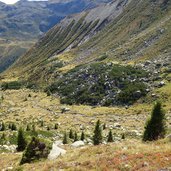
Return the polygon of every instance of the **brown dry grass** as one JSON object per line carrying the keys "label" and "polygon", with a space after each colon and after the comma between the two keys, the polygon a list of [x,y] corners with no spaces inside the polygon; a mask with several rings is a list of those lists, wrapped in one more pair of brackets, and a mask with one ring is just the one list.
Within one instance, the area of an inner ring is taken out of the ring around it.
{"label": "brown dry grass", "polygon": [[120,143],[114,143],[105,145],[93,146],[86,146],[81,148],[75,149],[68,147],[70,146],[65,146],[67,151],[66,155],[59,158],[53,161],[48,160],[37,162],[30,164],[26,164],[22,166],[17,166],[22,154],[2,154],[3,158],[0,159],[0,168],[6,168],[12,165],[15,169],[14,170],[20,169],[26,171],[32,170],[39,171],[47,171],[51,170],[55,171],[60,170],[71,170],[75,171],[78,170],[85,171],[89,170],[118,171],[154,171],[162,169],[171,169],[171,144],[166,140],[150,143],[143,143],[139,141],[135,140],[126,140]]}

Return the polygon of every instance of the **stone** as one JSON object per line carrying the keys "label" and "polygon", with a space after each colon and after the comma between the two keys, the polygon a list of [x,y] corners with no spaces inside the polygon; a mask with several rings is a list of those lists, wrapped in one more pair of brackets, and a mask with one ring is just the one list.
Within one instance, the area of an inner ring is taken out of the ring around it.
{"label": "stone", "polygon": [[162,86],[166,85],[165,84],[164,80],[163,82],[162,80],[159,85]]}
{"label": "stone", "polygon": [[58,158],[60,156],[66,154],[66,150],[65,150],[57,146],[63,143],[61,141],[57,141],[53,143],[52,148],[52,149],[49,154],[48,157],[49,160],[54,160]]}
{"label": "stone", "polygon": [[144,167],[148,167],[149,165],[149,163],[145,162],[144,162],[142,166]]}
{"label": "stone", "polygon": [[146,65],[150,65],[151,63],[152,62],[148,60],[143,64]]}
{"label": "stone", "polygon": [[6,169],[8,170],[13,170],[13,167],[11,166]]}
{"label": "stone", "polygon": [[61,112],[64,113],[70,111],[70,108],[64,108],[66,107],[62,108],[61,107]]}
{"label": "stone", "polygon": [[77,147],[75,148],[80,147],[85,145],[84,141],[77,141],[72,144],[70,145],[73,147]]}
{"label": "stone", "polygon": [[169,135],[165,138],[169,139],[170,143],[171,141],[171,134]]}

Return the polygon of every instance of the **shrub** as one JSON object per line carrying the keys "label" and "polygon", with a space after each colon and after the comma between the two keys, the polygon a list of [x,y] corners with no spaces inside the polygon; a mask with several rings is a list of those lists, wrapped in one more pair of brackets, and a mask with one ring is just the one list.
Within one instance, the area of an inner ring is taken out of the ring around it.
{"label": "shrub", "polygon": [[20,162],[20,164],[28,163],[38,160],[42,158],[47,158],[48,154],[49,154],[49,150],[45,143],[44,142],[40,142],[39,139],[38,139],[34,137],[33,137],[31,141],[26,148],[23,154],[22,158]]}
{"label": "shrub", "polygon": [[18,81],[11,81],[13,82],[8,82],[2,83],[1,88],[3,89],[1,90],[12,89],[16,89],[16,90],[21,88],[23,85],[23,83]]}
{"label": "shrub", "polygon": [[[148,75],[148,73],[140,69],[129,66],[114,65],[110,64],[110,65],[103,63],[95,63],[88,65],[84,65],[76,67],[63,75],[63,77],[59,79],[46,88],[46,92],[50,91],[52,93],[58,93],[61,98],[61,103],[69,104],[70,105],[74,104],[97,105],[107,106],[120,104],[123,105],[128,104],[132,104],[141,97],[146,95],[146,86],[143,82],[141,78],[146,78]],[[135,94],[138,90],[141,94]]]}

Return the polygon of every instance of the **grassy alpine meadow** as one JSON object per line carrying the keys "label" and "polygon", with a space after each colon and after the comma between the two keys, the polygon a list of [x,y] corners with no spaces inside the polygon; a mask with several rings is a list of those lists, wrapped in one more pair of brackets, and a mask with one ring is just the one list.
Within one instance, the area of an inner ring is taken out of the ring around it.
{"label": "grassy alpine meadow", "polygon": [[[12,152],[4,150],[1,150],[0,168],[8,170],[34,170],[39,171],[40,169],[45,171],[54,170],[116,170],[136,170],[147,170],[154,171],[162,169],[171,169],[171,145],[169,139],[165,139],[154,142],[142,142],[142,137],[146,121],[149,117],[154,103],[142,103],[138,102],[129,107],[96,107],[80,105],[67,105],[61,104],[58,98],[52,96],[48,96],[43,92],[34,90],[24,89],[1,91],[1,121],[5,122],[6,130],[4,131],[0,131],[0,135],[5,134],[6,138],[5,142],[9,141],[10,144],[16,144],[17,131],[10,131],[7,126],[11,123],[15,123],[17,130],[21,125],[23,128],[28,141],[33,136],[37,136],[42,138],[51,145],[56,137],[59,136],[62,140],[62,134],[66,131],[68,135],[70,129],[77,132],[79,139],[83,129],[86,137],[86,138],[91,139],[93,135],[93,131],[97,120],[99,119],[102,125],[105,124],[105,128],[102,132],[103,138],[103,144],[96,146],[89,144],[79,148],[75,148],[71,146],[72,140],[70,139],[68,145],[60,145],[61,148],[67,150],[66,154],[54,160],[43,159],[29,164],[19,165],[22,157],[22,152]],[[168,128],[167,133],[171,132],[170,125],[170,107],[168,103],[164,103],[164,107],[166,114]],[[110,129],[112,130],[114,141],[113,143],[106,143],[107,135]],[[35,134],[31,131],[34,124],[37,133]],[[160,92],[167,91],[168,84],[165,88],[159,90]],[[62,108],[67,108],[69,111],[62,112]],[[28,125],[30,125],[30,131],[26,131]],[[58,125],[58,129],[54,128],[56,122]],[[125,137],[122,139],[123,133]],[[2,140],[0,145],[3,145]]]}

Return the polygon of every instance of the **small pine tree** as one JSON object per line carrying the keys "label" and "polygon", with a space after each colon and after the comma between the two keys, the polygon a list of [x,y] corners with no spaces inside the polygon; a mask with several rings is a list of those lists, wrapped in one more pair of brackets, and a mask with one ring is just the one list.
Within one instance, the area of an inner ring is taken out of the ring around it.
{"label": "small pine tree", "polygon": [[143,141],[152,141],[157,140],[161,138],[164,138],[166,131],[166,129],[165,114],[162,108],[162,106],[160,102],[157,102],[154,106],[154,108],[153,108],[150,120],[147,121],[143,137]]}
{"label": "small pine tree", "polygon": [[74,137],[72,129],[70,129],[69,136],[70,139],[74,139]]}
{"label": "small pine tree", "polygon": [[124,140],[125,138],[125,134],[123,133],[121,138]]}
{"label": "small pine tree", "polygon": [[107,142],[113,142],[113,135],[111,130],[110,129],[108,136]]}
{"label": "small pine tree", "polygon": [[16,125],[13,123],[12,124],[11,129],[12,131],[16,131],[17,129]]}
{"label": "small pine tree", "polygon": [[3,133],[0,139],[1,144],[6,144],[6,137],[5,133]]}
{"label": "small pine tree", "polygon": [[98,120],[95,127],[93,139],[94,145],[100,145],[98,144],[102,143],[102,131],[100,125],[100,120]]}
{"label": "small pine tree", "polygon": [[76,132],[75,131],[74,138],[74,142],[78,141],[78,137]]}
{"label": "small pine tree", "polygon": [[26,147],[27,143],[25,138],[24,135],[23,129],[20,127],[19,131],[18,129],[17,143],[17,151],[24,151],[24,150]]}
{"label": "small pine tree", "polygon": [[2,122],[0,131],[5,131],[5,126],[4,122]]}
{"label": "small pine tree", "polygon": [[49,125],[47,128],[47,131],[51,130],[50,129]]}
{"label": "small pine tree", "polygon": [[35,132],[36,132],[36,129],[34,123],[32,126],[32,131]]}
{"label": "small pine tree", "polygon": [[63,144],[68,144],[68,142],[67,133],[65,131],[63,139]]}
{"label": "small pine tree", "polygon": [[107,129],[106,128],[106,124],[104,122],[103,126],[103,130]]}
{"label": "small pine tree", "polygon": [[6,136],[4,132],[1,137],[2,140],[6,140]]}
{"label": "small pine tree", "polygon": [[58,128],[58,124],[56,123],[54,127],[55,130],[59,129]]}
{"label": "small pine tree", "polygon": [[26,131],[30,131],[31,129],[29,123],[26,128]]}
{"label": "small pine tree", "polygon": [[44,121],[42,119],[41,121],[41,127],[45,126],[44,125]]}
{"label": "small pine tree", "polygon": [[10,131],[12,129],[12,125],[13,124],[9,123],[8,128]]}
{"label": "small pine tree", "polygon": [[85,137],[85,135],[83,131],[82,131],[80,140],[84,141]]}

